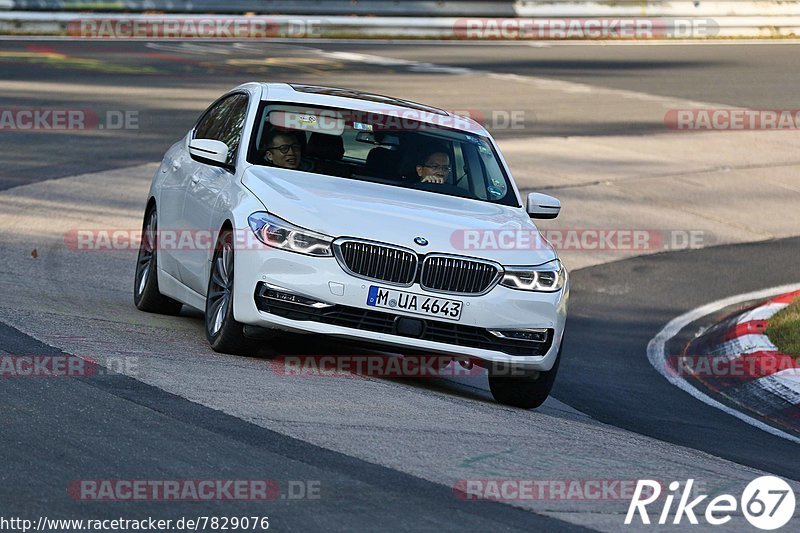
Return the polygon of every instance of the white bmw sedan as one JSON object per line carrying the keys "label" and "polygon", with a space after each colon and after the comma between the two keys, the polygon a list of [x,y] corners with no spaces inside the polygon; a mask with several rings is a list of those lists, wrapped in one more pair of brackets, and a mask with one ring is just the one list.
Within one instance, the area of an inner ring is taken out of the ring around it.
{"label": "white bmw sedan", "polygon": [[555,251],[541,236],[531,218],[555,218],[561,208],[557,199],[532,192],[523,201],[498,147],[487,131],[474,121],[426,105],[352,90],[303,85],[248,83],[214,101],[184,138],[168,150],[152,181],[144,216],[143,235],[135,273],[134,302],[143,311],[175,314],[184,304],[205,311],[205,333],[214,351],[242,354],[254,353],[280,331],[326,335],[388,346],[402,352],[426,353],[486,367],[493,396],[502,403],[528,408],[539,406],[549,395],[559,364],[566,317],[569,279]]}

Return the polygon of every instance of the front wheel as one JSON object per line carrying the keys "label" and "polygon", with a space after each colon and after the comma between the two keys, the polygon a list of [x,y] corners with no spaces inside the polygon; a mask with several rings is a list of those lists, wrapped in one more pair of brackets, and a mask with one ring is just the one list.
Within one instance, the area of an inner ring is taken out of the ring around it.
{"label": "front wheel", "polygon": [[243,325],[235,321],[233,316],[234,280],[234,252],[232,235],[230,231],[222,231],[212,261],[206,298],[205,317],[205,327],[207,339],[213,350],[218,352],[237,355],[251,355],[258,351],[258,341],[245,337]]}
{"label": "front wheel", "polygon": [[137,260],[134,283],[134,303],[140,311],[172,315],[178,314],[182,308],[182,304],[163,295],[159,291],[157,274],[158,262],[157,254],[158,248],[157,215],[156,205],[153,205],[146,213],[144,218],[142,235]]}
{"label": "front wheel", "polygon": [[562,344],[559,348],[556,361],[551,370],[538,372],[535,376],[508,376],[508,372],[493,372],[490,368],[489,375],[490,390],[495,400],[502,404],[528,409],[536,408],[542,405],[549,395],[555,380],[561,360],[561,347],[564,343],[562,338]]}

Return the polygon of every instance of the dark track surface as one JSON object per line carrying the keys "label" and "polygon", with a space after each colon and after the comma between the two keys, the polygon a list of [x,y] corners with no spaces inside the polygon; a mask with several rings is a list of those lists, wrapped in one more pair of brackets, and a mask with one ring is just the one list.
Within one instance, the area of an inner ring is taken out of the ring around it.
{"label": "dark track surface", "polygon": [[[55,518],[111,519],[123,516],[128,519],[154,518],[175,520],[200,516],[270,516],[270,528],[282,531],[363,531],[379,527],[410,531],[462,531],[470,529],[513,531],[549,530],[582,531],[580,527],[498,503],[465,501],[455,497],[451,488],[324,449],[257,426],[191,402],[131,378],[112,374],[74,379],[3,379],[0,395],[3,413],[0,441],[4,459],[2,499],[4,515],[35,520],[40,516]],[[213,502],[137,501],[133,502],[81,501],[67,497],[67,485],[81,479],[132,479],[173,480],[184,479],[277,480],[283,499],[254,502],[221,501]],[[0,353],[56,355],[60,352],[0,323]],[[318,499],[288,499],[288,484],[307,481],[319,488]]]}

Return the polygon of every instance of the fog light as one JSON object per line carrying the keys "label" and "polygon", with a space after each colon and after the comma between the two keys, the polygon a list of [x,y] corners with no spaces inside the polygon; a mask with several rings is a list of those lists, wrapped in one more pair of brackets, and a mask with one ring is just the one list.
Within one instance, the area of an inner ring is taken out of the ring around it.
{"label": "fog light", "polygon": [[542,343],[547,342],[548,334],[548,329],[537,329],[531,328],[529,329],[499,330],[489,330],[490,333],[498,338],[525,341]]}
{"label": "fog light", "polygon": [[262,283],[259,295],[267,300],[280,301],[301,305],[314,308],[323,308],[332,307],[333,305],[306,297],[277,286]]}

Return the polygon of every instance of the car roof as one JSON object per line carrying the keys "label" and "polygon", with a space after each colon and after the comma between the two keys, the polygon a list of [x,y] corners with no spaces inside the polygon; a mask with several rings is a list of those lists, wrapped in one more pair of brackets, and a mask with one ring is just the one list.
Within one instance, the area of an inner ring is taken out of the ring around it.
{"label": "car roof", "polygon": [[262,100],[323,106],[367,112],[400,116],[411,120],[443,126],[453,129],[489,136],[488,132],[478,123],[471,119],[432,106],[392,97],[352,89],[300,84],[274,83],[260,83],[262,90]]}

